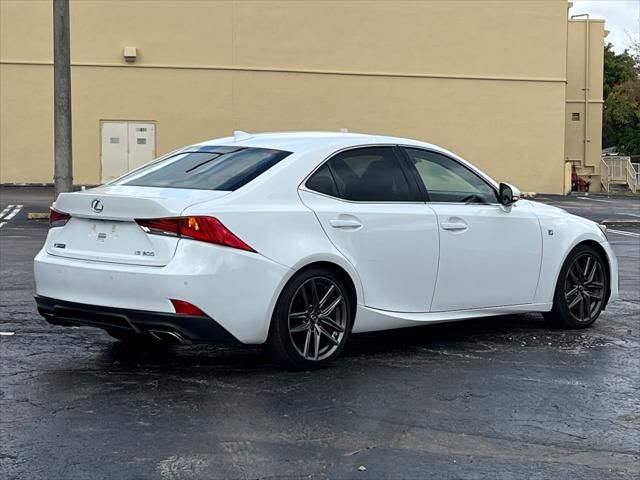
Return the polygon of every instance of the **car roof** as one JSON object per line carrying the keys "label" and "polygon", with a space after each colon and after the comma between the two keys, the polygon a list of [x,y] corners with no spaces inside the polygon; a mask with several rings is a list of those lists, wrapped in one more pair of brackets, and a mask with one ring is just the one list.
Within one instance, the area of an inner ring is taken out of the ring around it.
{"label": "car roof", "polygon": [[433,148],[439,150],[445,150],[435,145],[406,138],[359,133],[337,132],[285,132],[252,134],[244,132],[235,132],[234,136],[209,140],[193,145],[199,147],[221,145],[233,145],[284,150],[294,152],[308,151],[317,148],[335,145],[339,147],[376,144],[393,144],[414,145]]}
{"label": "car roof", "polygon": [[[492,184],[497,188],[498,183],[477,167],[454,153],[437,145],[408,138],[349,132],[334,132],[310,131],[266,133],[252,134],[239,131],[235,131],[233,136],[213,139],[189,146],[184,149],[220,146],[234,146],[275,149],[300,154],[313,164],[314,169],[319,159],[306,155],[315,151],[340,150],[352,147],[378,145],[379,144],[413,146],[424,148],[450,156],[460,162]],[[287,161],[282,163],[288,164],[292,163]],[[292,155],[294,159],[299,155]],[[305,177],[309,172],[305,170]],[[300,164],[296,159],[295,164]]]}

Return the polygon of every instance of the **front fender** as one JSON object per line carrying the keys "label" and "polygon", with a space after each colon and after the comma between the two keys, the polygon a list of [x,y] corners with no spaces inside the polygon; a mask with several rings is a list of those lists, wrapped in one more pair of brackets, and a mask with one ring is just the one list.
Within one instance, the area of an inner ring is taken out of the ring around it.
{"label": "front fender", "polygon": [[566,259],[572,250],[578,245],[585,242],[594,242],[601,246],[606,255],[610,273],[612,294],[615,286],[615,292],[617,296],[617,262],[605,236],[596,223],[586,219],[569,214],[559,209],[546,209],[536,210],[542,231],[543,245],[543,252],[540,278],[535,297],[535,303],[552,303],[559,273]]}

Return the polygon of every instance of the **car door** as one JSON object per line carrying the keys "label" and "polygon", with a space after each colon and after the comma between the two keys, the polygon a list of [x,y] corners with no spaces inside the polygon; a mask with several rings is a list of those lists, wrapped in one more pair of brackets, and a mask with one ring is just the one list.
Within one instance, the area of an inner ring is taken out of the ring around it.
{"label": "car door", "polygon": [[430,310],[434,312],[527,304],[533,301],[539,277],[542,252],[541,230],[537,218],[527,204],[515,204],[507,208],[499,204],[496,190],[490,183],[467,166],[453,158],[438,152],[416,148],[405,148],[406,158],[421,187],[425,188],[427,207],[436,213],[440,235],[440,255],[437,282]]}
{"label": "car door", "polygon": [[314,211],[329,239],[358,272],[365,296],[358,300],[371,308],[401,312],[425,312],[430,304],[435,286],[438,260],[439,239],[436,215],[432,210],[425,208],[424,201],[413,178],[407,178],[408,171],[392,146],[359,147],[339,152],[313,173],[299,191],[302,201]]}

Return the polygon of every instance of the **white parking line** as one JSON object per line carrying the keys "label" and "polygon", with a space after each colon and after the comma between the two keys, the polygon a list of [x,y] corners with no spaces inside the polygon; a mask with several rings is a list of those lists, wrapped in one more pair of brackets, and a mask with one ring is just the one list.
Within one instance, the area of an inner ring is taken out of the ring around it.
{"label": "white parking line", "polygon": [[15,205],[8,205],[7,207],[0,212],[0,219],[4,217],[14,206]]}
{"label": "white parking line", "polygon": [[11,336],[15,334],[15,332],[0,332],[0,336]]}
{"label": "white parking line", "polygon": [[16,205],[16,206],[12,212],[7,215],[4,219],[6,221],[8,221],[14,218],[19,212],[23,206],[24,205]]}
{"label": "white parking line", "polygon": [[1,228],[8,222],[0,222],[0,228]]}
{"label": "white parking line", "polygon": [[607,229],[607,233],[612,233],[620,235],[627,236],[635,238],[640,238],[640,233],[616,230],[611,229]]}
{"label": "white parking line", "polygon": [[585,200],[589,200],[597,202],[606,203],[616,203],[616,201],[614,200],[596,199],[597,198],[587,197],[575,197],[578,199]]}

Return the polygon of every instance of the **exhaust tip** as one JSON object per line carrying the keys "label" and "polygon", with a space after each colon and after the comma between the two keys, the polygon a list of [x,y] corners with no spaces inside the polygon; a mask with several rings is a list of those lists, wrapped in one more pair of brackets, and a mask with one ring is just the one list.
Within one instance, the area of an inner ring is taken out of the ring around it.
{"label": "exhaust tip", "polygon": [[179,333],[171,331],[161,330],[149,330],[149,332],[153,337],[162,342],[171,344],[176,345],[187,345],[191,344],[191,341],[187,339]]}

